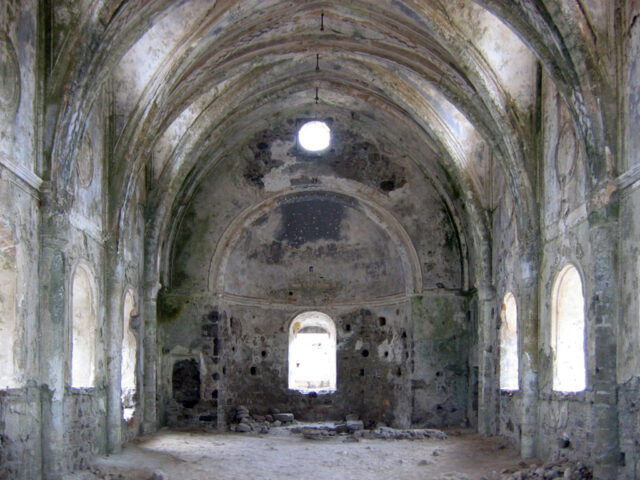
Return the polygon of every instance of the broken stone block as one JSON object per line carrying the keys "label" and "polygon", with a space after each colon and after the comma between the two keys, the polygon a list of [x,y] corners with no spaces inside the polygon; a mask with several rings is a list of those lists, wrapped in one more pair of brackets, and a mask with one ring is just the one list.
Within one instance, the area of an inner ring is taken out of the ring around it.
{"label": "broken stone block", "polygon": [[346,422],[346,428],[349,433],[352,433],[356,431],[362,430],[364,429],[364,425],[362,420],[352,420]]}
{"label": "broken stone block", "polygon": [[249,432],[252,430],[250,425],[249,425],[245,423],[241,423],[237,425],[235,431],[240,433],[244,433]]}
{"label": "broken stone block", "polygon": [[283,424],[292,423],[294,422],[294,415],[291,413],[274,413],[273,416],[274,420],[277,420],[283,423]]}

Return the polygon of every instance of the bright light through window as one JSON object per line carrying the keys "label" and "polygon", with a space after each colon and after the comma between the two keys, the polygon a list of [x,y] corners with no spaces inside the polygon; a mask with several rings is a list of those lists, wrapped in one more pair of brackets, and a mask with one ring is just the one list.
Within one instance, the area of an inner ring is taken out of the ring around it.
{"label": "bright light through window", "polygon": [[328,393],[336,391],[336,331],[332,318],[320,312],[305,312],[296,317],[290,326],[289,337],[289,389],[296,390],[302,393]]}
{"label": "bright light through window", "polygon": [[331,137],[330,130],[326,123],[319,121],[311,121],[304,124],[300,129],[298,133],[298,139],[301,146],[308,151],[316,152],[324,150],[329,146]]}
{"label": "bright light through window", "polygon": [[584,342],[585,336],[584,307],[584,301],[582,281],[579,272],[574,266],[569,264],[563,268],[555,282],[553,294],[552,327],[552,345],[554,352],[554,366],[553,387],[555,391],[572,392],[584,391],[586,387],[586,372]]}

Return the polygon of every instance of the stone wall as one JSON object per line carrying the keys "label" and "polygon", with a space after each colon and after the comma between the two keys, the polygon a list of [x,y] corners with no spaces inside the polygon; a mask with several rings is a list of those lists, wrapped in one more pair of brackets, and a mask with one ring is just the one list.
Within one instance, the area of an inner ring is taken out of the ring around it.
{"label": "stone wall", "polygon": [[66,454],[66,468],[70,471],[84,470],[88,468],[92,459],[95,455],[106,451],[106,400],[104,390],[79,391],[71,388],[65,397],[65,433],[64,437]]}
{"label": "stone wall", "polygon": [[36,387],[31,386],[25,388],[0,391],[0,478],[14,480],[30,480],[40,478],[42,457],[41,452],[40,425],[38,421],[40,417],[40,390]]}
{"label": "stone wall", "polygon": [[[222,426],[236,405],[245,405],[253,412],[265,414],[271,409],[293,412],[297,418],[307,420],[338,420],[351,413],[357,414],[368,424],[383,423],[395,426],[422,425],[432,427],[467,425],[468,380],[468,359],[458,354],[469,349],[469,332],[464,297],[450,296],[441,297],[425,295],[411,302],[361,307],[329,307],[321,309],[335,320],[337,331],[337,391],[331,394],[304,394],[288,389],[288,356],[289,324],[300,310],[270,306],[222,305],[208,308],[191,300],[187,301],[181,316],[162,325],[164,352],[162,383],[164,403],[164,419],[168,424],[185,425]],[[199,367],[199,402],[195,404],[177,401],[172,374],[176,364],[187,361]]]}

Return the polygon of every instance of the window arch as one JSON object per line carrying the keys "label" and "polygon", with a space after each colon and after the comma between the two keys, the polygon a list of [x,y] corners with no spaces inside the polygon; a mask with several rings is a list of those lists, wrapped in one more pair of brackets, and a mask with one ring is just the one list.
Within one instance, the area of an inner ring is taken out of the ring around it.
{"label": "window arch", "polygon": [[137,340],[132,327],[132,320],[137,314],[133,292],[130,288],[125,294],[123,308],[123,328],[121,368],[121,397],[123,408],[123,416],[124,420],[128,420],[133,417],[135,409],[135,396],[137,387],[136,376]]}
{"label": "window arch", "polygon": [[551,341],[553,352],[553,389],[558,391],[571,392],[583,391],[586,387],[585,349],[585,332],[583,284],[579,273],[575,266],[568,264],[559,273],[554,284],[552,300],[552,337]]}
{"label": "window arch", "polygon": [[78,265],[74,273],[72,283],[71,308],[71,386],[77,388],[86,388],[94,386],[95,370],[95,350],[97,320],[93,279],[88,268],[82,265]]}
{"label": "window arch", "polygon": [[291,323],[289,330],[289,389],[298,391],[302,393],[330,393],[336,391],[336,331],[335,324],[329,315],[319,312],[313,311],[303,313],[295,317]]}
{"label": "window arch", "polygon": [[500,388],[503,390],[519,390],[519,385],[518,377],[519,371],[518,342],[518,331],[517,308],[516,300],[513,294],[508,292],[504,298],[501,310],[500,339]]}

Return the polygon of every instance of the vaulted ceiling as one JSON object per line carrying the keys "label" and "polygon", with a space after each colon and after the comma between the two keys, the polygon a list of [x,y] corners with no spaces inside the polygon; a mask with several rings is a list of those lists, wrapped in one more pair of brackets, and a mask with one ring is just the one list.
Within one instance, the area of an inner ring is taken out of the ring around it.
{"label": "vaulted ceiling", "polygon": [[150,238],[162,244],[198,184],[227,161],[268,130],[289,128],[293,136],[302,119],[321,118],[375,146],[383,154],[422,172],[450,211],[464,237],[479,250],[488,237],[493,177],[502,174],[520,214],[521,230],[535,226],[535,129],[541,75],[549,76],[564,97],[588,152],[596,152],[592,175],[598,177],[597,155],[605,141],[595,97],[604,95],[595,39],[602,39],[607,26],[596,1],[534,0],[455,0],[354,0],[346,2],[258,0],[106,1],[60,2],[50,13],[60,35],[52,40],[48,94],[49,117],[56,120],[47,148],[62,165],[51,174],[61,185],[70,177],[74,148],[101,90],[97,86],[108,85],[113,97],[113,150],[109,176],[111,229],[117,231],[140,177],[146,172],[146,207]]}

